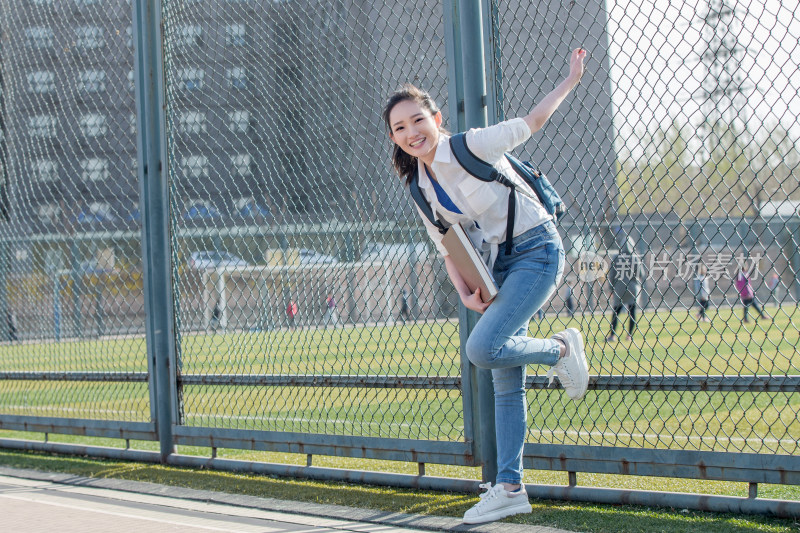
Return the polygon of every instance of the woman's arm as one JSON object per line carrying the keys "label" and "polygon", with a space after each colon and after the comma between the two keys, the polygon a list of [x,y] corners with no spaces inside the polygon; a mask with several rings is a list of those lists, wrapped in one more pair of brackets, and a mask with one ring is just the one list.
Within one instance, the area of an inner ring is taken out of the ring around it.
{"label": "woman's arm", "polygon": [[455,288],[459,295],[462,302],[467,308],[477,312],[482,313],[487,309],[491,302],[487,303],[483,302],[480,295],[480,287],[473,294],[460,274],[457,270],[453,261],[449,255],[444,256],[446,270]]}
{"label": "woman's arm", "polygon": [[584,72],[584,67],[583,63],[586,56],[586,50],[579,48],[572,52],[570,60],[570,73],[558,86],[544,97],[531,111],[527,116],[523,117],[530,129],[532,134],[541,129],[566,97],[579,82]]}

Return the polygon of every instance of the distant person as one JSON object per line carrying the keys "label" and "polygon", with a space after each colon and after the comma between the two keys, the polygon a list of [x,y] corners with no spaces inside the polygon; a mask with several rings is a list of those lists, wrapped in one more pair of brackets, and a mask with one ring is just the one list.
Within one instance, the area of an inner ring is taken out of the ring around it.
{"label": "distant person", "polygon": [[694,292],[696,300],[699,306],[699,309],[697,317],[699,321],[708,322],[709,320],[706,315],[710,302],[710,289],[706,266],[702,264],[697,266],[697,271],[694,280]]}
{"label": "distant person", "polygon": [[221,317],[221,313],[220,304],[218,300],[215,304],[212,310],[210,323],[212,328],[217,328],[219,325]]}
{"label": "distant person", "polygon": [[565,305],[567,312],[569,318],[574,317],[575,309],[574,286],[574,282],[571,278],[567,280],[567,285],[565,301]]}
{"label": "distant person", "polygon": [[326,308],[324,319],[324,323],[326,324],[336,325],[338,321],[337,302],[335,298],[332,294],[328,294],[325,300]]}
{"label": "distant person", "polygon": [[13,342],[18,340],[16,319],[15,315],[8,309],[6,313],[7,331],[7,340]]}
{"label": "distant person", "polygon": [[403,321],[410,320],[409,292],[407,288],[403,288],[401,295],[401,304],[400,315]]}
{"label": "distant person", "polygon": [[295,327],[296,316],[297,316],[299,310],[298,305],[294,300],[290,300],[287,306],[286,311],[290,327],[293,328]]}
{"label": "distant person", "polygon": [[767,286],[771,293],[771,297],[774,301],[776,307],[780,307],[779,287],[780,283],[780,278],[779,273],[773,272],[767,281]]}
{"label": "distant person", "polygon": [[643,266],[640,258],[635,252],[634,243],[632,237],[625,237],[619,252],[614,258],[610,267],[608,276],[611,286],[613,305],[613,312],[611,320],[611,331],[607,339],[609,343],[617,340],[616,331],[619,315],[623,309],[627,310],[629,319],[628,332],[626,339],[631,341],[636,325],[636,314],[638,302],[642,287],[643,273]]}
{"label": "distant person", "polygon": [[744,307],[743,314],[743,323],[749,323],[749,307],[753,306],[758,318],[766,319],[768,316],[759,305],[756,300],[750,277],[745,270],[743,265],[738,272],[734,282]]}

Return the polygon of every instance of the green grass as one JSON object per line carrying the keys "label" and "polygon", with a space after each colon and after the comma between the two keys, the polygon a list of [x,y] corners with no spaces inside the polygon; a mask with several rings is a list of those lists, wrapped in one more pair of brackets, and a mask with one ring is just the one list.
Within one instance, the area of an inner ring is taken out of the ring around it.
{"label": "green grass", "polygon": [[[27,453],[0,451],[0,465],[91,477],[136,480],[175,486],[297,501],[349,506],[382,511],[441,516],[460,517],[477,500],[474,495],[409,490],[340,483],[284,479],[268,476],[198,470],[127,462]],[[554,527],[575,531],[598,533],[661,533],[696,532],[723,533],[768,532],[773,533],[796,532],[800,527],[796,521],[758,516],[749,516],[633,506],[616,506],[534,500],[532,514],[513,517],[506,521],[514,523]]]}
{"label": "green grass", "polygon": [[[783,393],[591,391],[583,402],[574,405],[558,390],[529,391],[530,441],[560,444],[582,444],[795,454],[800,438],[800,395]],[[182,373],[312,375],[459,376],[458,325],[447,321],[421,323],[182,336],[180,347]],[[742,325],[738,317],[742,309],[720,309],[711,313],[711,323],[698,323],[690,310],[644,313],[633,341],[606,343],[608,317],[586,314],[569,321],[554,316],[530,325],[534,336],[547,336],[570,325],[584,331],[592,375],[708,375],[797,374],[800,369],[798,307],[769,308],[776,320]],[[182,388],[184,424],[193,426],[341,434],[439,440],[464,439],[462,401],[459,391],[351,388],[196,386]],[[0,405],[5,413],[146,421],[150,418],[149,395],[146,384],[0,381]],[[0,345],[0,370],[81,371],[147,371],[143,339],[124,338],[55,343]],[[530,367],[529,372],[543,372],[547,369]]]}
{"label": "green grass", "polygon": [[[798,454],[800,393],[591,391],[580,404],[568,401],[560,390],[529,390],[529,442],[765,453]],[[424,323],[182,336],[180,348],[182,373],[370,375],[395,376],[459,376],[458,324],[441,321]],[[712,311],[710,323],[697,323],[691,310],[644,313],[633,341],[604,342],[609,326],[607,316],[585,315],[569,321],[554,316],[530,325],[534,336],[546,336],[565,327],[578,327],[585,334],[592,375],[795,375],[800,370],[798,308],[767,309],[776,319],[743,325],[738,320],[742,309]],[[439,440],[464,440],[460,391],[348,388],[186,386],[182,390],[184,425]],[[0,381],[0,409],[7,414],[143,421],[151,419],[147,384],[16,381]],[[73,342],[0,345],[0,371],[147,371],[146,352],[142,338],[108,338]],[[579,485],[747,496],[747,484],[674,479],[578,474]],[[315,456],[314,465],[417,474],[417,464]],[[219,457],[305,465],[306,456],[241,450],[219,450]],[[693,513],[670,515],[677,525],[672,529],[635,529],[635,523],[652,511],[634,507],[622,513],[631,517],[627,531],[665,531],[694,530]],[[473,468],[428,464],[429,475],[478,479],[481,473]],[[800,500],[796,487],[760,485],[759,497]],[[49,440],[122,447],[121,440],[51,435]],[[566,474],[559,472],[525,472],[531,483],[566,484]],[[571,517],[573,504],[548,504],[536,516]],[[620,508],[579,507],[595,520]],[[42,439],[44,435],[2,431],[4,437]],[[180,453],[209,456],[210,449],[181,447]],[[558,521],[559,527],[600,532],[567,519],[569,526]],[[715,531],[739,531],[728,518]],[[157,442],[135,442],[134,448],[156,450]],[[141,472],[154,467],[130,464],[121,470]],[[460,514],[467,503],[460,502],[453,513]],[[741,531],[786,531],[766,528]],[[546,369],[530,367],[529,372],[542,372]]]}

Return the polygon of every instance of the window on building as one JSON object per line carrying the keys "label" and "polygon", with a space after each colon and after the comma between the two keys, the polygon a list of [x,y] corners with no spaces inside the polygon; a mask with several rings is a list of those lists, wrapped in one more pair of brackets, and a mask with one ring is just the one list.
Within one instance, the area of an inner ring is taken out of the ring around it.
{"label": "window on building", "polygon": [[297,134],[303,131],[305,127],[305,114],[292,107],[284,109],[282,113],[279,114],[281,123],[280,127],[295,134]]}
{"label": "window on building", "polygon": [[198,25],[183,25],[178,28],[178,44],[185,46],[195,46],[201,44],[202,40],[202,27]]}
{"label": "window on building", "polygon": [[56,203],[46,203],[38,206],[37,212],[37,216],[40,221],[45,224],[55,224],[61,216],[61,209]]}
{"label": "window on building", "polygon": [[243,24],[233,24],[226,27],[226,44],[229,46],[244,46],[246,43],[246,26]]}
{"label": "window on building", "polygon": [[81,174],[82,180],[87,182],[92,181],[101,181],[106,180],[109,176],[108,162],[106,159],[98,158],[89,158],[81,161],[80,164],[82,172]]}
{"label": "window on building", "polygon": [[227,78],[228,78],[230,87],[237,89],[243,89],[247,88],[247,74],[246,70],[242,67],[234,67],[227,70]]}
{"label": "window on building", "polygon": [[288,151],[280,153],[280,160],[285,173],[304,173],[307,169],[307,164],[305,158],[302,154],[292,151]]}
{"label": "window on building", "polygon": [[80,73],[79,82],[79,88],[83,91],[92,93],[105,92],[106,88],[106,72],[99,70],[88,70]]}
{"label": "window on building", "polygon": [[183,172],[183,176],[187,178],[207,178],[209,175],[209,168],[208,157],[201,155],[192,155],[181,158],[181,167]]}
{"label": "window on building", "polygon": [[30,73],[27,75],[28,87],[28,91],[35,93],[47,93],[55,90],[55,74],[51,71],[35,71]]}
{"label": "window on building", "polygon": [[229,130],[235,133],[245,133],[249,131],[250,123],[250,112],[245,110],[235,110],[230,112],[229,113]]}
{"label": "window on building", "polygon": [[236,175],[246,177],[252,176],[253,172],[252,165],[253,165],[251,156],[248,154],[235,154],[231,156],[231,169],[233,174]]}
{"label": "window on building", "polygon": [[39,182],[55,182],[58,178],[58,166],[57,162],[49,159],[39,159],[33,161],[31,170],[35,180]]}
{"label": "window on building", "polygon": [[185,68],[178,71],[178,78],[183,89],[187,91],[202,90],[205,73],[203,69],[193,68]]}
{"label": "window on building", "polygon": [[235,213],[237,215],[244,218],[258,217],[271,218],[271,213],[269,209],[263,205],[255,201],[255,197],[250,196],[246,197],[240,197],[234,201]]}
{"label": "window on building", "polygon": [[82,134],[87,137],[95,137],[106,134],[108,130],[106,122],[106,116],[98,113],[90,113],[82,116],[80,119],[79,123]]}
{"label": "window on building", "polygon": [[29,117],[28,122],[28,131],[30,136],[41,138],[54,138],[57,134],[57,120],[55,116],[51,115],[38,115]]}
{"label": "window on building", "polygon": [[48,27],[38,26],[40,27],[32,27],[25,30],[27,45],[32,48],[41,49],[53,48],[54,44],[54,33],[52,29]]}
{"label": "window on building", "polygon": [[280,22],[275,29],[275,41],[278,46],[287,49],[291,49],[296,47],[299,40],[299,35],[297,25],[292,22]]}
{"label": "window on building", "polygon": [[80,49],[95,49],[105,47],[105,40],[103,34],[102,28],[95,26],[86,26],[82,27],[76,28],[76,46]]}
{"label": "window on building", "polygon": [[116,220],[116,216],[114,213],[110,203],[102,202],[91,202],[76,217],[78,222],[85,224],[98,223]]}
{"label": "window on building", "polygon": [[186,208],[183,217],[188,220],[194,220],[218,218],[220,217],[220,213],[210,201],[202,199],[190,199],[186,204]]}
{"label": "window on building", "polygon": [[301,78],[299,69],[297,67],[289,66],[278,67],[276,75],[278,84],[289,89],[298,89],[300,86],[300,80]]}
{"label": "window on building", "polygon": [[206,113],[198,111],[185,111],[179,115],[179,124],[181,132],[189,134],[198,134],[207,132],[206,119]]}

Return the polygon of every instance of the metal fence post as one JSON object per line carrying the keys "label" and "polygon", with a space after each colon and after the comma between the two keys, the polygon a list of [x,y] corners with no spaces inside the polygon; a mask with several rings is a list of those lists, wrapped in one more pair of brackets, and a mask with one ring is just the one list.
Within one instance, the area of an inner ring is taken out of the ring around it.
{"label": "metal fence post", "polygon": [[11,244],[4,240],[0,244],[0,336],[0,340],[12,340],[12,322],[10,318],[11,311],[8,300],[7,288],[10,257],[9,249]]}
{"label": "metal fence post", "polygon": [[175,451],[172,426],[178,420],[178,404],[176,374],[176,339],[170,255],[169,218],[169,187],[167,167],[165,100],[165,73],[162,41],[162,0],[137,0],[133,6],[133,29],[136,46],[135,61],[135,80],[136,90],[138,175],[141,196],[143,272],[144,276],[145,322],[150,382],[151,415],[155,422],[159,439],[162,463]]}
{"label": "metal fence post", "polygon": [[[471,416],[476,458],[482,463],[483,471],[482,476],[484,481],[494,481],[497,473],[494,400],[494,393],[491,372],[471,365],[465,354],[466,341],[479,317],[477,313],[459,305],[460,338],[464,389],[465,420],[469,409]],[[454,41],[460,46],[460,63],[455,61],[456,85],[460,84],[463,89],[464,128],[485,127],[487,123],[486,91],[482,12],[482,0],[471,0],[457,3],[457,15],[452,19],[457,22]]]}

